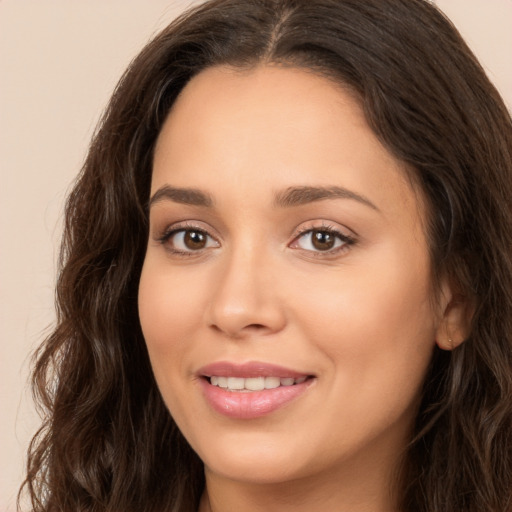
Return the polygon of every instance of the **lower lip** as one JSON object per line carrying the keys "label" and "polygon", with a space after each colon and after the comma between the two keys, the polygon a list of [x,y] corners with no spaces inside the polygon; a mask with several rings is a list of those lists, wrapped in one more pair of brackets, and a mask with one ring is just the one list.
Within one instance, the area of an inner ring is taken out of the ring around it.
{"label": "lower lip", "polygon": [[201,379],[201,383],[204,395],[208,403],[215,411],[225,416],[241,419],[251,419],[260,417],[271,413],[285,406],[299,397],[309,388],[314,379],[309,379],[302,383],[289,386],[282,386],[272,389],[248,392],[230,391],[210,384],[207,379]]}

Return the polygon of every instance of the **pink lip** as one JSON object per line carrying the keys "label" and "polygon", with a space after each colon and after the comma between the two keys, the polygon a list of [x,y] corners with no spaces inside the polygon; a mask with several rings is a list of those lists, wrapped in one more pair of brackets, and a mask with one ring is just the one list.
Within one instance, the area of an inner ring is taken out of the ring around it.
{"label": "pink lip", "polygon": [[225,362],[219,362],[202,367],[198,373],[201,378],[199,379],[205,399],[210,406],[217,412],[228,417],[242,419],[254,419],[271,413],[295,400],[306,392],[315,379],[309,378],[302,383],[260,391],[248,392],[230,391],[210,384],[207,378],[213,375],[218,376],[250,377],[267,376],[286,378],[294,378],[307,377],[307,374],[282,367],[265,363],[253,362],[238,365],[233,363]]}
{"label": "pink lip", "polygon": [[197,373],[201,376],[209,377],[213,375],[218,376],[228,376],[249,378],[251,377],[268,376],[286,378],[295,378],[306,377],[310,374],[300,372],[280,366],[267,363],[254,361],[240,364],[222,361],[207,365],[199,369]]}

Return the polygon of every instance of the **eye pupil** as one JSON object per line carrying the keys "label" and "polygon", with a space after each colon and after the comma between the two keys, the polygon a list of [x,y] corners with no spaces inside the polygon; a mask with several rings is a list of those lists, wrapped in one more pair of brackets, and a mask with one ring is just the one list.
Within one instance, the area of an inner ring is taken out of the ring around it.
{"label": "eye pupil", "polygon": [[185,233],[184,238],[184,243],[188,249],[192,249],[196,250],[204,248],[206,246],[207,238],[205,234],[199,231],[190,230]]}
{"label": "eye pupil", "polygon": [[319,250],[328,250],[332,249],[335,243],[335,238],[332,234],[327,231],[312,231],[312,243],[315,248]]}

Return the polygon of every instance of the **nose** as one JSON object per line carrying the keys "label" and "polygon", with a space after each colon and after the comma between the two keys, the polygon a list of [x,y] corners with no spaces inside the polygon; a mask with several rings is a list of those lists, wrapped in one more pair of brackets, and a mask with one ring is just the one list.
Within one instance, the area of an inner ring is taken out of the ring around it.
{"label": "nose", "polygon": [[241,338],[253,336],[263,336],[275,333],[283,329],[286,323],[286,318],[283,301],[280,297],[279,290],[279,281],[276,277],[276,269],[268,257],[250,250],[234,253],[224,259],[220,264],[215,275],[213,291],[210,304],[207,312],[209,327],[231,338]]}

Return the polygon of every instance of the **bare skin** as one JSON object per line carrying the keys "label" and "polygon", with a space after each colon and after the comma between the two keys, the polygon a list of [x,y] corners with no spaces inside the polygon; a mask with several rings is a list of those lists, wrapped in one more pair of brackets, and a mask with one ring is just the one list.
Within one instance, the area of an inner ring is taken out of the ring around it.
{"label": "bare skin", "polygon": [[[358,103],[347,91],[325,79],[301,70],[264,66],[242,72],[225,67],[208,69],[190,81],[176,102],[159,137],[154,159],[149,241],[140,284],[139,307],[141,323],[159,388],[178,426],[205,464],[206,486],[199,512],[321,511],[390,512],[397,509],[392,489],[400,456],[408,440],[418,404],[419,391],[436,343],[450,349],[463,339],[460,310],[447,281],[434,294],[424,227],[425,214],[420,192],[413,189],[403,166],[382,146],[368,126]],[[308,376],[305,391],[283,406],[257,417],[225,415],[214,408],[204,392],[212,384],[200,369],[219,361],[237,365],[249,362],[278,365]]]}

